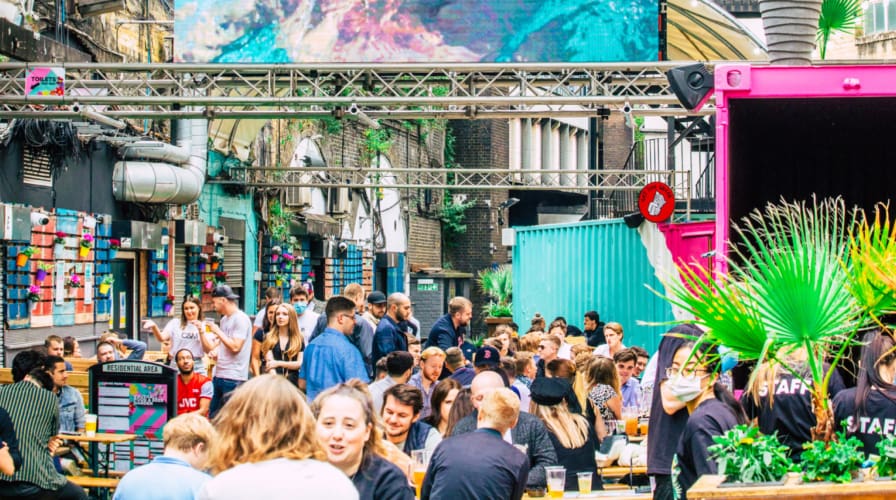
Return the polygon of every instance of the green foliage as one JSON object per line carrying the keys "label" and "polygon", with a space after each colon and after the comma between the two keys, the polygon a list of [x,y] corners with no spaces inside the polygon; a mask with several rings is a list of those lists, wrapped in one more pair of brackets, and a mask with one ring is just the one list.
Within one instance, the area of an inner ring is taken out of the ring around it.
{"label": "green foliage", "polygon": [[378,155],[387,153],[391,148],[394,142],[390,132],[387,128],[375,129],[370,128],[364,131],[364,140],[362,143],[362,159],[368,165],[373,165]]}
{"label": "green foliage", "polygon": [[823,0],[821,4],[821,9],[816,36],[819,48],[819,54],[821,59],[825,59],[827,45],[830,38],[834,33],[840,33],[851,34],[855,29],[858,21],[862,14],[861,0]]}
{"label": "green foliage", "polygon": [[756,426],[738,425],[719,436],[712,437],[716,444],[708,448],[712,458],[717,461],[720,475],[726,475],[728,482],[751,483],[780,481],[786,473],[794,470],[795,466],[788,456],[788,446],[781,444],[776,435],[762,435]]}
{"label": "green foliage", "polygon": [[805,451],[801,454],[801,459],[804,481],[829,481],[837,483],[847,483],[853,479],[853,473],[859,470],[866,457],[861,450],[862,444],[856,437],[846,437],[845,422],[844,429],[836,434],[836,439],[828,443],[817,441],[804,444]]}
{"label": "green foliage", "polygon": [[268,225],[271,237],[276,241],[281,242],[287,241],[289,234],[288,230],[289,222],[289,213],[284,210],[279,200],[275,199],[269,203],[269,212]]}
{"label": "green foliage", "polygon": [[879,477],[896,476],[896,437],[892,436],[882,439],[876,444],[880,458],[876,465],[877,472]]}
{"label": "green foliage", "polygon": [[482,292],[492,299],[483,309],[488,316],[495,317],[505,317],[512,316],[512,268],[508,265],[503,265],[479,271],[477,278],[477,282]]}
{"label": "green foliage", "polygon": [[876,323],[880,323],[881,316],[896,311],[896,237],[896,226],[891,228],[888,207],[879,204],[875,210],[875,219],[871,223],[867,217],[863,218],[851,234],[850,243],[850,256],[852,266],[846,270],[849,274],[851,290],[856,299]]}
{"label": "green foliage", "polygon": [[441,222],[441,234],[443,247],[450,249],[457,247],[458,238],[466,232],[467,227],[464,223],[465,215],[466,210],[473,205],[473,201],[461,203],[456,203],[447,191],[443,197],[443,202],[439,214],[439,218]]}

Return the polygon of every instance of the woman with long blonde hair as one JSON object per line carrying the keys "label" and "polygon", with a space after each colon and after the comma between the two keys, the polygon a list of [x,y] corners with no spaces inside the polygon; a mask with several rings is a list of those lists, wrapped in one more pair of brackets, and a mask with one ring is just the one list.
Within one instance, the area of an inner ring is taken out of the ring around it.
{"label": "woman with long blonde hair", "polygon": [[328,462],[346,474],[358,490],[361,498],[373,500],[413,500],[414,492],[402,470],[388,460],[383,441],[382,425],[378,419],[367,385],[356,379],[352,379],[319,394],[311,406],[316,419],[316,436],[327,457]]}
{"label": "woman with long blonde hair", "polygon": [[558,463],[566,469],[566,489],[577,489],[577,473],[590,472],[596,484],[596,489],[602,489],[601,479],[597,474],[595,459],[595,452],[600,445],[593,428],[583,416],[573,413],[568,409],[565,398],[571,390],[571,384],[564,378],[537,378],[532,384],[530,412],[544,423],[558,458]]}
{"label": "woman with long blonde hair", "polygon": [[276,500],[296,497],[298,487],[305,498],[336,498],[359,499],[358,494],[351,482],[343,473],[323,460],[327,457],[320,447],[315,432],[315,424],[312,414],[299,390],[283,377],[265,375],[251,379],[235,390],[213,421],[218,433],[217,440],[211,446],[208,467],[216,476],[205,484],[198,498],[214,500],[257,498]]}
{"label": "woman with long blonde hair", "polygon": [[616,366],[610,358],[594,356],[588,365],[585,376],[588,388],[588,404],[586,410],[586,416],[593,424],[597,436],[601,441],[609,433],[607,421],[621,419],[622,401]]}
{"label": "woman with long blonde hair", "polygon": [[265,372],[274,372],[284,376],[297,386],[298,382],[298,375],[303,358],[304,340],[299,328],[298,317],[293,307],[289,304],[278,304],[274,312],[274,321],[261,346],[261,355],[265,360]]}

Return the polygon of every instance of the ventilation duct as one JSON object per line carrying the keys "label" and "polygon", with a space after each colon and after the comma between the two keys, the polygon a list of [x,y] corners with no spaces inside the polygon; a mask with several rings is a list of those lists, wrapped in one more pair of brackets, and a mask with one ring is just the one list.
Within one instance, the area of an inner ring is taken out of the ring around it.
{"label": "ventilation duct", "polygon": [[[176,146],[160,142],[142,141],[127,146],[123,151],[125,161],[116,162],[113,173],[113,194],[116,200],[132,202],[155,203],[186,204],[193,203],[198,199],[205,182],[208,138],[207,120],[203,119],[179,120],[176,135]],[[133,158],[156,161],[138,161]]]}

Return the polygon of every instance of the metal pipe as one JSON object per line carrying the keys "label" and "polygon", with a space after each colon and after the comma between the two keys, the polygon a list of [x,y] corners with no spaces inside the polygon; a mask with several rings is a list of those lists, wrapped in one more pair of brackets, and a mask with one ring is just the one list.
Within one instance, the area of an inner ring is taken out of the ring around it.
{"label": "metal pipe", "polygon": [[69,105],[77,102],[95,105],[120,105],[124,104],[145,105],[164,105],[179,104],[189,106],[305,106],[324,105],[347,106],[354,104],[366,106],[409,106],[414,105],[440,107],[463,106],[477,106],[477,112],[485,111],[490,106],[532,106],[536,105],[549,106],[587,106],[610,105],[623,106],[627,103],[633,105],[676,105],[680,101],[673,95],[650,96],[503,96],[424,97],[406,96],[392,96],[388,97],[366,96],[341,97],[335,96],[305,97],[258,97],[236,96],[195,97],[177,96],[112,96],[90,95],[66,96],[31,96],[2,94],[0,98],[0,103],[11,104]]}

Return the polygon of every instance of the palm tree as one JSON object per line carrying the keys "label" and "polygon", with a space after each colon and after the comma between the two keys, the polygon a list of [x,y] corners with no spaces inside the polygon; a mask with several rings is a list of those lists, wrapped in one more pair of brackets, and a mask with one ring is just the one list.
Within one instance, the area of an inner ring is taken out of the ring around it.
{"label": "palm tree", "polygon": [[811,62],[811,55],[816,43],[816,36],[821,9],[822,0],[760,0],[759,4],[766,40],[770,62],[774,65],[787,65],[808,66]]}
{"label": "palm tree", "polygon": [[821,58],[825,60],[827,45],[832,34],[837,33],[850,33],[854,31],[858,20],[862,13],[861,4],[859,0],[823,0],[817,30],[817,39],[819,46],[819,54]]}

